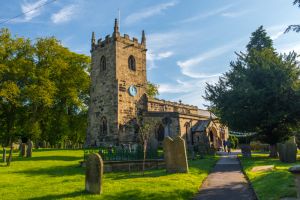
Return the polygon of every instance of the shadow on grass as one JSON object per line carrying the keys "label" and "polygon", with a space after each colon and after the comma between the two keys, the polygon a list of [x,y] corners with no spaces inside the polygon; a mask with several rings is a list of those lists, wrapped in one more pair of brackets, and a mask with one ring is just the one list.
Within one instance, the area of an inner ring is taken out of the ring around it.
{"label": "shadow on grass", "polygon": [[13,157],[13,161],[47,161],[51,160],[56,161],[74,161],[79,160],[77,161],[84,159],[79,157],[73,156],[42,156],[34,157],[36,156],[29,158],[24,157],[26,158],[18,157]]}
{"label": "shadow on grass", "polygon": [[74,198],[82,196],[84,200],[85,199],[94,199],[121,200],[119,199],[126,200],[136,200],[140,199],[149,200],[158,200],[162,199],[166,200],[181,199],[190,199],[193,195],[194,194],[190,191],[184,190],[177,190],[171,193],[164,193],[162,192],[158,193],[152,192],[154,193],[148,192],[146,193],[142,191],[138,190],[125,190],[122,192],[116,193],[107,191],[103,191],[103,194],[99,195],[92,195],[84,191],[73,192],[71,193],[65,194],[51,195],[47,195],[39,197],[29,198],[29,200],[52,200],[70,198]]}
{"label": "shadow on grass", "polygon": [[66,166],[57,166],[46,168],[34,169],[19,171],[13,173],[22,174],[23,174],[31,176],[47,175],[52,177],[71,176],[79,174],[84,174],[84,169],[78,165],[70,165]]}
{"label": "shadow on grass", "polygon": [[126,200],[140,200],[138,199],[145,200],[159,200],[163,199],[165,200],[184,199],[191,199],[191,198],[194,194],[193,192],[186,190],[175,190],[172,192],[154,192],[156,191],[150,192],[145,192],[138,190],[127,190],[127,191],[116,193],[105,195],[103,195],[104,198],[102,199],[117,200],[121,200],[119,199]]}
{"label": "shadow on grass", "polygon": [[166,169],[162,169],[158,170],[156,169],[154,170],[146,170],[144,175],[142,175],[142,172],[130,172],[132,173],[126,172],[116,172],[106,173],[106,177],[111,179],[112,180],[130,179],[137,178],[144,178],[155,177],[159,177],[168,175],[165,170]]}
{"label": "shadow on grass", "polygon": [[52,195],[48,195],[39,197],[28,198],[28,200],[52,200],[59,199],[70,198],[74,198],[80,196],[87,195],[89,194],[84,191],[76,191],[78,192],[74,192],[65,194]]}

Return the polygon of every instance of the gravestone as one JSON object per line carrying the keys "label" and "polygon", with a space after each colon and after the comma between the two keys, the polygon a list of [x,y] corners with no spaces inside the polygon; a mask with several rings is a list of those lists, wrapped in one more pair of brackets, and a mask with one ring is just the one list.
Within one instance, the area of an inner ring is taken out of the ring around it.
{"label": "gravestone", "polygon": [[289,163],[293,163],[296,162],[297,156],[297,146],[295,142],[295,137],[292,137],[291,139],[284,143],[281,143],[277,144],[278,151],[279,155],[279,158],[281,162]]}
{"label": "gravestone", "polygon": [[250,158],[251,156],[251,148],[250,144],[240,144],[240,146],[242,154],[243,157]]}
{"label": "gravestone", "polygon": [[21,157],[26,157],[26,143],[22,143],[21,146],[20,153]]}
{"label": "gravestone", "polygon": [[102,190],[102,186],[103,170],[103,163],[102,159],[100,155],[95,153],[93,153],[89,155],[87,160],[86,163],[86,168],[85,187],[86,191],[93,194],[101,194]]}
{"label": "gravestone", "polygon": [[31,140],[28,140],[27,145],[28,145],[27,148],[27,157],[30,157],[28,158],[32,157],[32,153],[33,143]]}
{"label": "gravestone", "polygon": [[3,148],[3,155],[2,160],[5,164],[6,160],[6,150],[7,149]]}
{"label": "gravestone", "polygon": [[47,148],[47,144],[45,140],[43,140],[42,144],[42,148]]}
{"label": "gravestone", "polygon": [[188,166],[186,150],[185,145],[185,141],[179,136],[177,136],[174,140],[169,137],[165,137],[165,138],[163,142],[164,154],[166,165],[167,174],[168,173],[187,173],[188,171]]}

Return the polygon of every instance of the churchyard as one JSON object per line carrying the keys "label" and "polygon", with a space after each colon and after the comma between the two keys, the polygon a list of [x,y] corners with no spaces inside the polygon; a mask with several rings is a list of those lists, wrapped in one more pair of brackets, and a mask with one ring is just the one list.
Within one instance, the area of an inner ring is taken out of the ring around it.
{"label": "churchyard", "polygon": [[85,192],[85,168],[80,167],[79,161],[83,161],[83,150],[68,150],[46,149],[34,150],[32,158],[23,158],[19,157],[19,152],[13,153],[13,161],[9,168],[2,162],[0,169],[0,195],[2,200],[19,199],[32,199],[30,200],[42,199],[107,199],[111,200],[118,199],[130,200],[135,199],[149,199],[153,200],[157,199],[171,199],[169,200],[189,199],[195,195],[199,187],[217,161],[217,157],[213,156],[208,156],[203,159],[189,161],[189,173],[171,174],[167,174],[165,169],[161,169],[147,170],[143,176],[140,171],[130,172],[118,172],[104,173],[103,182],[103,191],[101,195],[93,195]]}

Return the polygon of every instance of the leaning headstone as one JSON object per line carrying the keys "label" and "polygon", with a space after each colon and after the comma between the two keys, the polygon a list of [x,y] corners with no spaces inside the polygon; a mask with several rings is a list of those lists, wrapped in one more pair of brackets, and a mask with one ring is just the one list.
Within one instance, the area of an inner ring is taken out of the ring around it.
{"label": "leaning headstone", "polygon": [[3,153],[2,160],[5,164],[6,160],[6,150],[7,149],[3,148]]}
{"label": "leaning headstone", "polygon": [[28,140],[27,145],[28,145],[27,150],[27,157],[30,157],[28,158],[32,157],[32,153],[33,143],[31,140]]}
{"label": "leaning headstone", "polygon": [[26,157],[26,143],[22,143],[20,153],[21,157]]}
{"label": "leaning headstone", "polygon": [[100,155],[95,153],[93,153],[89,155],[87,160],[86,163],[86,168],[85,187],[86,191],[93,194],[101,194],[102,190],[102,186],[103,170],[103,163],[102,159]]}
{"label": "leaning headstone", "polygon": [[187,173],[188,171],[187,152],[186,154],[185,141],[179,136],[178,136],[173,140],[169,137],[165,137],[164,142],[163,140],[164,152],[167,173]]}

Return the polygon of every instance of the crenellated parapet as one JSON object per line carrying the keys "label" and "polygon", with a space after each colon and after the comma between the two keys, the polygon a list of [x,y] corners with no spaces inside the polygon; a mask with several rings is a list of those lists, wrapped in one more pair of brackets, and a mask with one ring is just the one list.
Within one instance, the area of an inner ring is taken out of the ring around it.
{"label": "crenellated parapet", "polygon": [[183,114],[192,114],[197,115],[198,113],[198,107],[196,106],[185,104],[180,103],[176,102],[169,101],[153,98],[148,98],[147,107],[148,105],[148,111],[157,112],[177,112]]}
{"label": "crenellated parapet", "polygon": [[97,40],[97,44],[95,41],[95,35],[93,31],[92,36],[91,52],[98,49],[103,48],[112,43],[117,42],[115,41],[121,42],[125,44],[129,47],[133,47],[143,50],[141,51],[146,51],[146,38],[145,33],[146,32],[142,31],[142,35],[141,42],[139,42],[137,38],[133,37],[134,38],[130,38],[128,34],[123,34],[125,35],[121,36],[119,31],[118,22],[116,18],[115,21],[114,31],[112,35],[106,35],[106,37],[104,39],[100,38]]}

